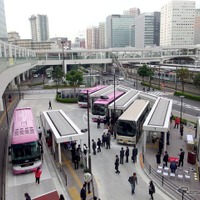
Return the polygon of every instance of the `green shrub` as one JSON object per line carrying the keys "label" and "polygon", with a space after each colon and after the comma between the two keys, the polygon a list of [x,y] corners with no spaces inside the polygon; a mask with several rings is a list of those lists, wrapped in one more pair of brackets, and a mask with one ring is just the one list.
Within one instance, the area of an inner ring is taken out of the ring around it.
{"label": "green shrub", "polygon": [[[150,84],[146,82],[141,82],[141,85],[148,87],[150,87]],[[151,88],[153,88],[159,90],[160,90],[160,87],[155,85],[152,85],[151,83]]]}
{"label": "green shrub", "polygon": [[60,95],[57,95],[56,99],[58,102],[65,103],[77,103],[78,102],[77,98],[61,98]]}
{"label": "green shrub", "polygon": [[200,101],[200,96],[195,95],[188,93],[184,92],[183,94],[181,91],[178,91],[174,92],[174,95],[177,96],[184,96],[185,98],[197,101]]}

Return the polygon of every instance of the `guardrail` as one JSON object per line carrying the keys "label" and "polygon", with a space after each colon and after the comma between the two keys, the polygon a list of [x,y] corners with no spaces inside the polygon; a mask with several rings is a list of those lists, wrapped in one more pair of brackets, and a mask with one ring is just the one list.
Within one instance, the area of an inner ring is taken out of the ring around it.
{"label": "guardrail", "polygon": [[66,170],[64,170],[62,165],[59,165],[59,169],[61,173],[62,174],[65,181],[65,185],[67,186],[67,175],[65,171]]}
{"label": "guardrail", "polygon": [[150,165],[143,155],[143,160],[145,172],[149,174],[147,175],[154,177],[152,178],[157,180],[155,181],[161,184],[161,189],[165,190],[164,189],[169,191],[171,195],[177,197],[182,200],[196,200],[196,198],[187,193],[187,189],[186,191],[183,187],[179,187],[176,185],[171,181],[166,178],[162,175],[158,174],[156,170]]}

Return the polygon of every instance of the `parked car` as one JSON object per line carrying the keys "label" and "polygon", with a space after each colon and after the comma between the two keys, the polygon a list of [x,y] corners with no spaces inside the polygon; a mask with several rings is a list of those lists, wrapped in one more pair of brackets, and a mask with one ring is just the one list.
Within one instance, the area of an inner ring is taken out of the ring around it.
{"label": "parked car", "polygon": [[33,77],[36,78],[38,77],[38,74],[33,74]]}
{"label": "parked car", "polygon": [[124,78],[123,77],[119,77],[118,80],[120,81],[124,81]]}

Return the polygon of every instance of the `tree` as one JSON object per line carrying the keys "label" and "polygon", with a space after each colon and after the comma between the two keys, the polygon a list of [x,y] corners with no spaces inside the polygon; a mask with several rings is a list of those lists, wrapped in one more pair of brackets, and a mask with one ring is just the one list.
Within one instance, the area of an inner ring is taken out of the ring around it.
{"label": "tree", "polygon": [[196,77],[195,75],[193,82],[194,80],[194,85],[198,87],[200,87],[200,71],[197,75],[196,73]]}
{"label": "tree", "polygon": [[70,83],[68,84],[74,88],[74,97],[75,95],[77,85],[78,87],[81,83],[82,85],[83,79],[83,73],[80,71],[75,70],[71,70],[70,72],[66,74],[66,80]]}
{"label": "tree", "polygon": [[180,68],[182,69],[178,69],[176,72],[177,76],[181,82],[182,86],[182,94],[184,91],[184,86],[186,82],[186,81],[189,77],[189,70],[186,68]]}
{"label": "tree", "polygon": [[56,66],[55,70],[52,72],[53,79],[56,81],[56,91],[58,95],[58,86],[60,82],[61,81],[62,81],[63,76],[64,78],[64,72],[63,72],[61,67],[60,66]]}
{"label": "tree", "polygon": [[149,68],[147,64],[143,64],[142,66],[138,68],[137,72],[139,76],[142,76],[143,81],[144,79],[144,77],[150,77],[150,86],[151,84],[152,77],[154,73],[152,69],[150,67]]}

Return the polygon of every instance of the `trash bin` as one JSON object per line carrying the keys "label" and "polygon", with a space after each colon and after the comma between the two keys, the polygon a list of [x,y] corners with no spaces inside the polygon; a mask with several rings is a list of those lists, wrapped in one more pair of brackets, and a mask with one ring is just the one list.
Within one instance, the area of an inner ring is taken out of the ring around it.
{"label": "trash bin", "polygon": [[189,151],[188,153],[187,162],[193,165],[196,164],[196,153]]}

